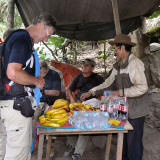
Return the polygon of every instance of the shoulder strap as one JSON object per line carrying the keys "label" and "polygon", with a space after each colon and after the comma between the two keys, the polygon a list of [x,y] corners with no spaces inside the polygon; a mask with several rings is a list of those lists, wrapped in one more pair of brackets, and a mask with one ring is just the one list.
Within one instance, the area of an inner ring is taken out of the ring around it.
{"label": "shoulder strap", "polygon": [[[2,58],[2,69],[1,70],[3,76],[4,74],[4,62],[3,58],[5,47],[8,41],[13,34],[20,31],[23,31],[28,33],[26,30],[22,29],[18,29],[14,31],[6,38],[6,39],[2,45],[2,48],[0,52],[0,58]],[[9,84],[11,87],[14,82],[12,81],[9,83]]]}
{"label": "shoulder strap", "polygon": [[3,56],[5,46],[8,41],[13,34],[20,31],[24,31],[28,33],[26,30],[22,29],[18,29],[14,31],[7,37],[2,46],[2,50],[0,54],[0,56]]}

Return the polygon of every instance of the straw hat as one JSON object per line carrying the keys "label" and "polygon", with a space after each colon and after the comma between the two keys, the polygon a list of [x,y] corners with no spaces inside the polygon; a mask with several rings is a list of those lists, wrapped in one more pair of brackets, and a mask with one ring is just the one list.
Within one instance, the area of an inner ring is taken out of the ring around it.
{"label": "straw hat", "polygon": [[115,40],[113,41],[109,41],[109,44],[112,45],[120,43],[118,44],[124,44],[131,45],[133,47],[137,45],[136,43],[132,42],[131,43],[131,38],[128,36],[124,34],[118,34],[115,36]]}

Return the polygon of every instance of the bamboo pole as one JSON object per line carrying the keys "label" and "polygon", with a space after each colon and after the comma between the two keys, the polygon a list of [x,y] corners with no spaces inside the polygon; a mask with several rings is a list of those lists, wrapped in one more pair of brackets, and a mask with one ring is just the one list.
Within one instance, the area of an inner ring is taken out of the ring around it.
{"label": "bamboo pole", "polygon": [[121,29],[119,16],[118,7],[117,0],[111,0],[112,4],[113,11],[114,19],[115,26],[116,34],[121,34]]}

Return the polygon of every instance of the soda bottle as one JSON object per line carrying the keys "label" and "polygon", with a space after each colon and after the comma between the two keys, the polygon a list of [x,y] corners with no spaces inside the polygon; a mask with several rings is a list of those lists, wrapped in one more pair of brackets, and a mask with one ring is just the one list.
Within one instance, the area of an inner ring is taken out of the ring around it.
{"label": "soda bottle", "polygon": [[124,97],[123,100],[123,104],[121,109],[122,117],[122,121],[127,121],[128,117],[128,106],[127,97]]}
{"label": "soda bottle", "polygon": [[104,93],[102,97],[101,96],[101,100],[100,111],[106,112],[107,110],[107,106],[109,102],[109,96],[108,98],[109,93],[108,95],[109,92],[108,91],[104,91]]}
{"label": "soda bottle", "polygon": [[117,119],[121,121],[122,119],[122,114],[121,110],[123,105],[123,97],[121,97],[120,96],[119,101],[117,105],[118,118]]}

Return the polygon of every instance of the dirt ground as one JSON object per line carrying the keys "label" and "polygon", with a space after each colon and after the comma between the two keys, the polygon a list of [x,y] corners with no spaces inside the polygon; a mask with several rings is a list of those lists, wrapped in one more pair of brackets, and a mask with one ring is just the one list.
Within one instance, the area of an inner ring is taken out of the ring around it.
{"label": "dirt ground", "polygon": [[[86,148],[84,153],[81,159],[82,160],[104,160],[105,152],[105,148],[101,149],[93,146],[92,142],[89,139],[89,141]],[[63,155],[64,151],[68,148],[67,147],[65,143],[66,141],[66,137],[57,137],[57,138],[54,143],[54,154],[53,158],[50,158],[50,160],[72,160],[72,158],[67,158],[63,157]],[[32,157],[31,160],[37,160],[37,155],[38,151],[37,150],[32,153]],[[45,160],[46,148],[46,141],[44,147],[43,160]]]}

